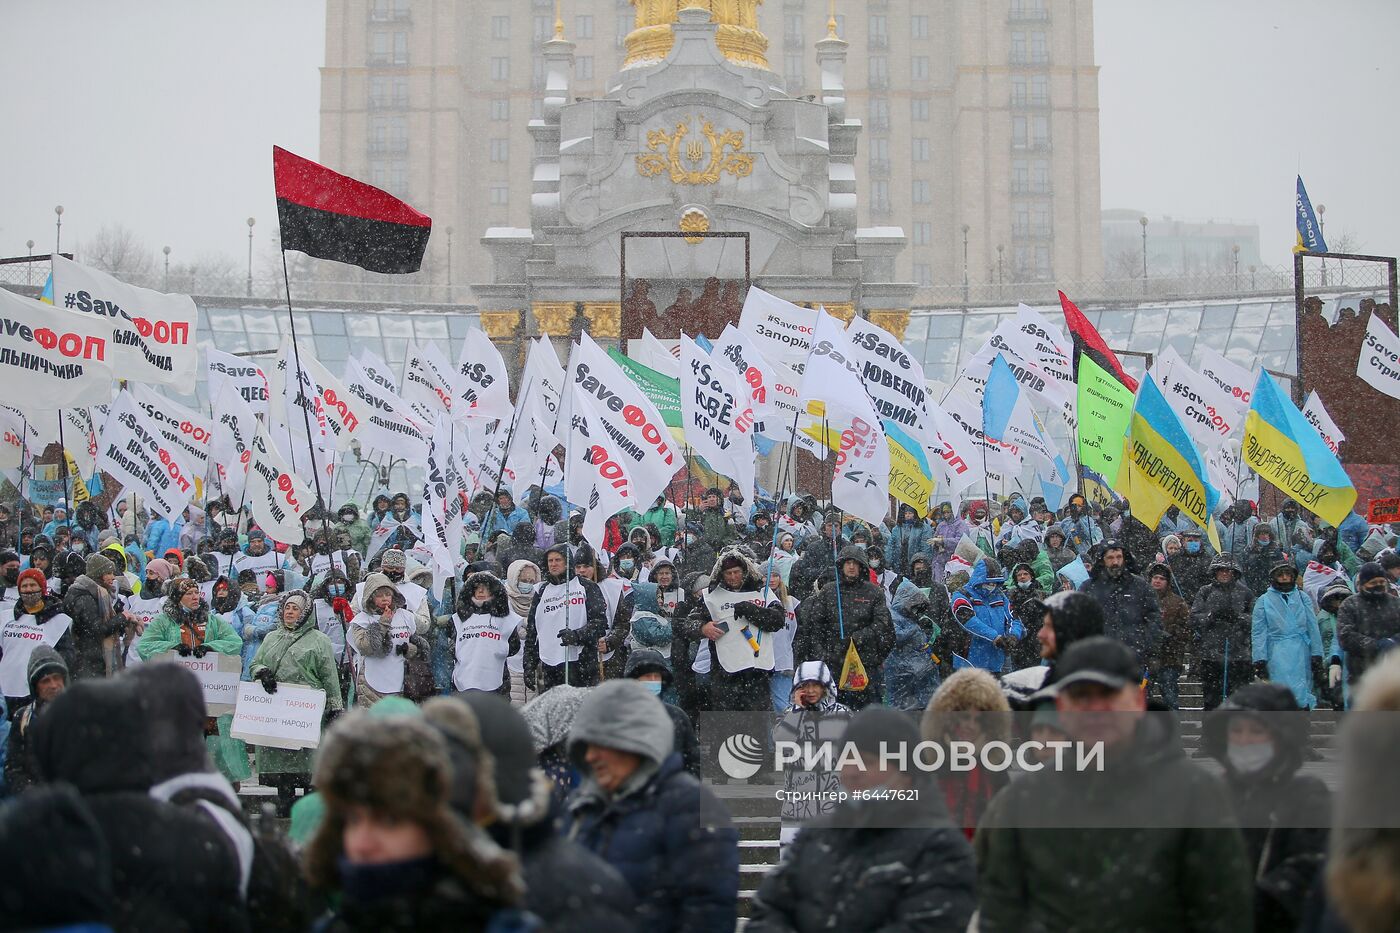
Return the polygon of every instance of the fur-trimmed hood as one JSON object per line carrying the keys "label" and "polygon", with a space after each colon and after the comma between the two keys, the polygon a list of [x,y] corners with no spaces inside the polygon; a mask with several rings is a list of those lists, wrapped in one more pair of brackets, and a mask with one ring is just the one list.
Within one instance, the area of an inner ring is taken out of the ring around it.
{"label": "fur-trimmed hood", "polygon": [[1009,741],[1011,721],[1009,704],[995,678],[987,672],[976,668],[963,668],[950,675],[935,692],[921,720],[920,729],[922,738],[926,741],[943,743],[951,739],[954,726],[960,720],[971,719],[980,729],[980,742]]}
{"label": "fur-trimmed hood", "polygon": [[[486,571],[479,571],[467,575],[458,593],[457,610],[464,619],[474,614],[481,613],[495,617],[506,616],[510,610],[510,601],[504,584],[496,575]],[[471,601],[475,590],[479,585],[485,585],[491,594],[487,603],[478,610]]]}
{"label": "fur-trimmed hood", "polygon": [[724,549],[717,557],[712,569],[709,589],[713,590],[723,587],[723,567],[726,561],[731,561],[736,558],[743,562],[745,569],[745,578],[735,592],[754,590],[762,591],[765,582],[762,572],[753,554],[745,545],[734,545]]}

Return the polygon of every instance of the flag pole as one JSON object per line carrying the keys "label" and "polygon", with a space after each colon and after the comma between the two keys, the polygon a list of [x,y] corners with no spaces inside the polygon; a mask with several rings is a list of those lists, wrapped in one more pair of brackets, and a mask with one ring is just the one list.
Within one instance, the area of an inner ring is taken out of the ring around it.
{"label": "flag pole", "polygon": [[21,447],[21,460],[19,472],[19,482],[17,488],[17,500],[15,512],[16,530],[16,553],[22,553],[22,532],[24,524],[21,511],[22,506],[24,502],[23,487],[27,449],[27,437],[28,433],[27,416],[21,413],[22,424]]}
{"label": "flag pole", "polygon": [[[295,363],[297,370],[296,378],[298,392],[302,391],[302,376],[304,372],[301,365],[293,311],[290,293],[289,276],[284,248],[280,250],[284,272],[284,281],[290,325],[290,334],[293,345]],[[316,463],[315,453],[310,431],[309,416],[305,405],[297,405],[302,410],[307,439],[312,472],[315,483],[318,504],[324,516],[329,506],[323,498],[319,473]],[[285,393],[285,383],[283,388]]]}
{"label": "flag pole", "polygon": [[69,473],[67,465],[67,452],[64,438],[62,408],[57,411],[58,425],[58,431],[60,447],[60,466],[63,489],[64,501],[66,505],[65,512],[65,527],[69,529],[71,535],[72,513],[74,506],[72,502],[68,487],[69,479]]}
{"label": "flag pole", "polygon": [[[487,514],[488,521],[493,511],[499,512],[497,501],[500,490],[501,482],[511,450],[513,439],[519,420],[520,412],[522,407],[520,402],[526,395],[528,388],[528,384],[517,391],[516,402],[513,406],[512,416],[504,448],[502,449],[501,458],[492,495],[492,504]],[[544,487],[541,482],[541,495]],[[484,519],[483,527],[488,523]],[[512,489],[512,499],[514,494]]]}
{"label": "flag pole", "polygon": [[[841,523],[834,502],[834,477],[836,466],[835,458],[833,456],[833,466],[829,475],[828,488],[828,514],[832,516],[833,531],[832,538],[832,549],[838,613],[838,628],[840,639],[845,642],[844,623],[841,593],[841,568],[837,544]],[[829,427],[827,416],[823,414],[823,445],[828,447]]]}

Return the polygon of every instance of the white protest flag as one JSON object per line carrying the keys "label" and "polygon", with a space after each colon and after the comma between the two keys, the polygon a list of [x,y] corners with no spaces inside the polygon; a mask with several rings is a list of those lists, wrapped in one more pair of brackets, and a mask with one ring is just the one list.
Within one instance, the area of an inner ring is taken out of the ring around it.
{"label": "white protest flag", "polygon": [[755,415],[761,419],[771,415],[781,422],[784,412],[787,417],[787,431],[791,433],[791,421],[798,409],[798,388],[795,379],[785,386],[786,398],[779,399],[775,382],[779,371],[777,366],[766,359],[750,337],[730,322],[714,342],[712,356],[727,360],[740,375],[746,386]]}
{"label": "white protest flag", "polygon": [[1259,501],[1259,480],[1257,474],[1240,460],[1241,442],[1239,438],[1229,438],[1210,454],[1206,461],[1208,476],[1211,482],[1221,493],[1222,500],[1242,500]]}
{"label": "white protest flag", "polygon": [[1315,427],[1326,445],[1333,453],[1339,455],[1339,445],[1347,439],[1325,408],[1318,392],[1314,390],[1309,393],[1302,411],[1303,416]]}
{"label": "white protest flag", "polygon": [[1258,377],[1258,372],[1251,372],[1228,360],[1218,352],[1203,343],[1198,343],[1201,364],[1198,371],[1221,390],[1224,395],[1239,412],[1242,420],[1250,407],[1252,400],[1252,393]]}
{"label": "white protest flag", "polygon": [[129,388],[133,400],[158,427],[166,441],[181,452],[183,461],[195,471],[193,475],[203,478],[207,476],[210,460],[210,446],[213,434],[213,425],[208,417],[160,394],[148,386],[138,384]]}
{"label": "white protest flag", "polygon": [[1073,346],[1065,339],[1061,330],[1039,312],[1023,303],[1018,305],[1017,314],[1011,327],[1004,331],[998,328],[1013,352],[1038,366],[1059,381],[1072,396],[1076,392],[1071,351]]}
{"label": "white protest flag", "polygon": [[218,394],[213,398],[214,434],[211,449],[215,466],[215,477],[221,489],[233,501],[241,501],[251,456],[252,439],[258,428],[256,416],[235,383],[224,380]]}
{"label": "white protest flag", "polygon": [[361,426],[367,423],[371,409],[368,403],[352,393],[344,383],[332,374],[317,359],[307,356],[302,359],[302,364],[313,387],[320,412],[324,418],[324,427],[327,439],[332,442],[336,451],[348,450],[353,440],[358,440]]}
{"label": "white protest flag", "polygon": [[191,386],[196,378],[198,355],[195,333],[197,317],[196,305],[189,296],[163,293],[127,284],[103,272],[89,268],[56,254],[52,258],[53,292],[55,307],[63,307],[88,315],[93,323],[104,329],[109,340],[108,363],[130,381]]}
{"label": "white protest flag", "polygon": [[[601,552],[603,548],[605,526],[607,518],[639,502],[629,469],[634,460],[622,452],[617,441],[605,429],[589,390],[577,383],[569,390],[572,397],[566,406],[570,417],[565,468],[565,494],[568,501],[584,506],[586,510],[582,531],[583,537]],[[654,494],[640,501],[654,501]]]}
{"label": "white protest flag", "polygon": [[490,421],[468,421],[463,423],[472,448],[479,452],[477,466],[470,475],[474,480],[472,496],[485,489],[494,494],[500,486],[512,490],[516,479],[513,469],[507,464],[507,444],[510,439],[510,426],[505,420],[498,419]]}
{"label": "white protest flag", "polygon": [[216,349],[211,345],[205,345],[208,393],[211,399],[219,396],[223,384],[231,383],[256,416],[266,414],[269,402],[269,386],[267,374],[261,367],[250,361]]}
{"label": "white protest flag", "polygon": [[189,502],[194,493],[194,474],[182,451],[168,442],[157,424],[148,417],[129,392],[121,392],[110,408],[102,433],[101,450],[96,466],[122,484],[125,495],[139,494],[151,509],[173,522]]}
{"label": "white protest flag", "polygon": [[1378,391],[1394,398],[1400,398],[1400,339],[1385,323],[1374,310],[1367,321],[1367,326],[1357,365],[1357,375]]}
{"label": "white protest flag", "polygon": [[860,368],[845,332],[836,319],[822,311],[818,317],[812,336],[812,347],[803,372],[801,398],[822,401],[826,407],[826,423],[838,427],[841,448],[836,453],[832,484],[832,501],[835,506],[872,523],[883,522],[889,511],[888,496],[890,461],[886,437],[878,415],[865,389]]}
{"label": "white protest flag", "polygon": [[1204,451],[1212,451],[1221,445],[1244,422],[1244,416],[1218,385],[1195,371],[1185,363],[1173,347],[1169,345],[1155,360],[1147,375],[1159,385],[1168,404],[1176,413],[1192,438]]}
{"label": "white protest flag", "polygon": [[106,403],[112,399],[113,385],[111,327],[96,318],[63,309],[0,289],[0,385],[4,386],[6,399],[27,412],[51,411],[62,408]]}
{"label": "white protest flag", "polygon": [[364,347],[361,351],[357,361],[367,379],[396,396],[401,396],[399,385],[397,380],[383,359],[370,349]]}
{"label": "white protest flag", "polygon": [[520,412],[507,462],[509,472],[514,478],[511,491],[518,500],[527,493],[530,486],[541,482],[541,473],[545,473],[543,485],[553,485],[547,470],[552,465],[556,481],[559,474],[557,464],[552,455],[559,442],[553,431],[553,416],[543,413],[543,403],[538,393],[522,397]]}
{"label": "white protest flag", "polygon": [[980,453],[977,449],[977,438],[960,422],[956,420],[937,403],[930,399],[929,403],[931,420],[935,433],[935,441],[929,459],[931,468],[935,470],[936,494],[943,498],[952,498],[979,479],[981,468]]}
{"label": "white protest flag", "polygon": [[800,375],[812,346],[818,314],[815,310],[805,309],[753,286],[748,291],[739,321],[739,329],[753,338],[757,348],[768,362],[785,364]]}
{"label": "white protest flag", "polygon": [[492,341],[480,328],[474,327],[469,330],[464,340],[455,374],[453,413],[455,418],[498,419],[512,419],[512,407],[509,395],[509,377],[504,359]]}
{"label": "white protest flag", "polygon": [[681,364],[676,354],[666,348],[648,329],[644,327],[641,339],[629,341],[626,355],[636,362],[671,378],[680,378]]}
{"label": "white protest flag", "polygon": [[61,415],[63,423],[63,439],[67,452],[72,459],[80,477],[89,478],[94,475],[98,450],[98,438],[91,411],[85,407],[62,408]]}
{"label": "white protest flag", "polygon": [[246,494],[254,520],[274,541],[288,545],[299,544],[306,536],[301,516],[315,505],[315,496],[303,481],[296,476],[274,449],[265,429],[259,429],[254,435],[247,481]]}
{"label": "white protest flag", "polygon": [[40,448],[36,445],[37,433],[29,428],[30,438],[25,440],[27,419],[18,411],[7,406],[0,406],[0,469],[6,470],[21,469],[27,466],[28,462]]}
{"label": "white protest flag", "polygon": [[463,539],[462,511],[463,507],[453,448],[455,442],[453,422],[444,414],[440,414],[436,423],[426,465],[422,529],[432,561],[434,597],[441,599],[444,583],[454,577]]}
{"label": "white protest flag", "polygon": [[362,402],[369,414],[362,419],[356,435],[364,450],[406,459],[411,463],[422,463],[427,459],[428,439],[421,425],[411,417],[408,406],[398,395],[366,373],[362,363],[352,359],[347,361],[345,386],[349,394]]}
{"label": "white protest flag", "polygon": [[926,441],[933,437],[934,430],[929,412],[926,383],[922,366],[889,332],[857,316],[848,325],[846,331],[855,360],[861,367],[865,388],[881,418],[897,422],[910,436]]}
{"label": "white protest flag", "polygon": [[541,412],[549,417],[552,430],[562,430],[563,426],[556,428],[552,422],[558,416],[567,378],[564,367],[560,363],[552,344],[547,338],[537,337],[532,341],[520,385],[519,396],[535,395],[542,404]]}
{"label": "white protest flag", "polygon": [[[423,345],[410,341],[407,354],[402,387],[402,398],[411,405],[420,406],[423,411],[435,414],[440,411],[456,417],[453,404],[455,395],[453,383],[455,370],[434,343]],[[435,418],[428,418],[428,425],[432,424]]]}
{"label": "white protest flag", "polygon": [[662,418],[649,398],[593,340],[585,331],[571,359],[568,375],[573,386],[593,403],[589,416],[600,431],[614,443],[625,458],[627,474],[631,481],[630,494],[639,502],[651,502],[663,492],[680,466],[681,457]]}
{"label": "white protest flag", "polygon": [[734,368],[723,358],[706,354],[688,335],[680,336],[681,364],[680,395],[683,433],[693,450],[706,460],[712,470],[733,480],[748,500],[754,491],[755,471],[753,436],[754,418],[749,393]]}
{"label": "white protest flag", "polygon": [[962,384],[954,386],[943,401],[942,408],[965,437],[972,441],[972,464],[977,471],[982,468],[984,453],[987,472],[1000,475],[1013,475],[1019,473],[1022,463],[1022,454],[1019,446],[1013,443],[988,439],[983,430],[983,408],[981,400]]}
{"label": "white protest flag", "polygon": [[1015,332],[1014,321],[1006,321],[964,366],[959,381],[979,400],[991,370],[991,365],[998,353],[1002,355],[1020,385],[1064,418],[1072,433],[1077,429],[1076,398],[1072,383],[1068,387],[1037,364],[1020,355],[1006,338],[1006,332]]}

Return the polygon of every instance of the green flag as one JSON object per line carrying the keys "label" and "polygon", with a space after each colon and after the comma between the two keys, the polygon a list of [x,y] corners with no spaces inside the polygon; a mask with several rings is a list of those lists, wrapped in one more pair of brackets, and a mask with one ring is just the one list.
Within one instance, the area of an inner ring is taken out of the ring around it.
{"label": "green flag", "polygon": [[681,428],[682,422],[679,380],[665,375],[631,359],[615,349],[608,349],[608,354],[622,369],[631,381],[638,386],[656,407],[666,425],[670,428]]}
{"label": "green flag", "polygon": [[1080,354],[1077,372],[1078,448],[1080,465],[1101,474],[1110,487],[1115,483],[1121,463],[1124,436],[1132,415],[1135,394],[1109,372],[1100,366],[1087,354]]}

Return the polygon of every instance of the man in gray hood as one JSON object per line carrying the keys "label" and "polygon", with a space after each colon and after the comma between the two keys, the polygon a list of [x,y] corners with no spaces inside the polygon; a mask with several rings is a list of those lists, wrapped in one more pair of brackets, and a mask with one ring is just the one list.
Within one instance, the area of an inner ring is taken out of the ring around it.
{"label": "man in gray hood", "polygon": [[651,933],[733,931],[738,890],[738,839],[725,811],[710,790],[685,771],[679,754],[673,752],[673,725],[660,701],[635,680],[614,680],[593,689],[580,706],[570,731],[569,754],[586,778],[569,802],[568,835],[617,869],[627,881],[637,899],[636,926]]}

